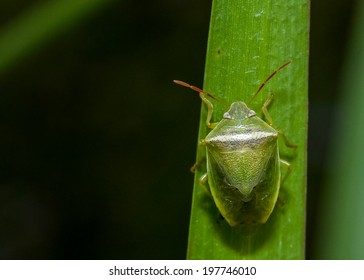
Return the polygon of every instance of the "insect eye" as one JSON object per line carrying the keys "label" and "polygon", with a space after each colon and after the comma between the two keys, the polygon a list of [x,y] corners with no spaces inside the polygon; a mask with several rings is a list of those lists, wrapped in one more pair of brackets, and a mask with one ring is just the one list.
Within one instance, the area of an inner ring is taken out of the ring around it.
{"label": "insect eye", "polygon": [[232,119],[231,115],[227,112],[225,112],[223,116],[224,119]]}
{"label": "insect eye", "polygon": [[251,110],[248,112],[248,117],[251,117],[256,115],[255,111]]}

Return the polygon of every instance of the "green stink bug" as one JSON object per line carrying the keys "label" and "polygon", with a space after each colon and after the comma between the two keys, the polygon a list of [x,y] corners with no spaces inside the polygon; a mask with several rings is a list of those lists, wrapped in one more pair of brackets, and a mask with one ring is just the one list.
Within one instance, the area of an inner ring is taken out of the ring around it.
{"label": "green stink bug", "polygon": [[[221,214],[230,226],[265,224],[272,212],[276,203],[281,183],[280,163],[290,168],[290,164],[279,157],[278,136],[283,134],[272,127],[272,120],[267,109],[273,97],[272,93],[263,106],[262,111],[269,124],[257,116],[244,102],[238,101],[232,103],[229,110],[223,115],[223,119],[217,123],[210,123],[214,107],[208,98],[216,99],[213,95],[182,81],[174,80],[174,82],[198,92],[201,99],[208,107],[206,124],[211,130],[205,138],[200,143],[206,147],[207,173],[201,177],[200,181],[202,185],[208,180],[209,190],[215,203]],[[260,86],[248,104],[253,100],[271,78],[279,71],[291,62],[287,62],[274,71]],[[296,147],[288,143],[284,137],[285,143],[288,147]]]}

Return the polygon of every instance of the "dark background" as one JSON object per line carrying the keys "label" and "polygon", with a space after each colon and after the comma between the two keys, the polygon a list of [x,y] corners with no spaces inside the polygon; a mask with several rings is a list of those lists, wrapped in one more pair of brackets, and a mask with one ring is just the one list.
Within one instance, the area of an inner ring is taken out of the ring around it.
{"label": "dark background", "polygon": [[[200,102],[194,94],[182,94],[171,82],[175,78],[188,81],[198,86],[202,84],[211,2],[207,1],[116,1],[38,47],[0,75],[0,259],[185,259],[193,178],[189,170],[195,158]],[[310,68],[310,105],[308,190],[307,258],[314,258],[313,241],[319,222],[315,218],[315,205],[319,204],[321,182],[326,170],[326,149],[333,126],[330,121],[335,107],[337,88],[355,1],[337,0],[312,1]],[[2,1],[0,12],[0,33],[11,22],[39,1]]]}

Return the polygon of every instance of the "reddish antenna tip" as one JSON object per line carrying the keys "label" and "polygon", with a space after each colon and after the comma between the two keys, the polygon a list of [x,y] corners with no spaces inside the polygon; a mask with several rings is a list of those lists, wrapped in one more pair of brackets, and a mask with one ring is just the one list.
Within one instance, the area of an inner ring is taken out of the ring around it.
{"label": "reddish antenna tip", "polygon": [[173,80],[174,83],[187,87],[189,87],[189,84],[186,83],[182,81],[177,80]]}
{"label": "reddish antenna tip", "polygon": [[185,82],[178,80],[173,80],[174,83],[190,88],[193,90],[198,92],[201,93],[208,94],[206,93],[201,89],[195,86],[189,84]]}
{"label": "reddish antenna tip", "polygon": [[173,80],[173,82],[182,86],[188,87],[189,88],[195,91],[205,95],[213,99],[223,103],[222,101],[221,101],[217,98],[211,94],[207,92],[206,92],[199,88],[195,86],[189,84],[185,82],[178,80]]}

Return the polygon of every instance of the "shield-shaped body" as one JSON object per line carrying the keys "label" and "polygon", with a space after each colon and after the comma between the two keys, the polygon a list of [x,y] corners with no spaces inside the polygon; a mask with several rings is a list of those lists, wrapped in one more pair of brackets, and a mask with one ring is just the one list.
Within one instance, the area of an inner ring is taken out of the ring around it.
{"label": "shield-shaped body", "polygon": [[280,171],[278,143],[278,132],[260,118],[242,102],[234,102],[224,117],[206,137],[204,141],[207,154],[207,171],[209,187],[213,198],[221,214],[231,226],[264,224],[272,213],[278,196],[280,184]]}

